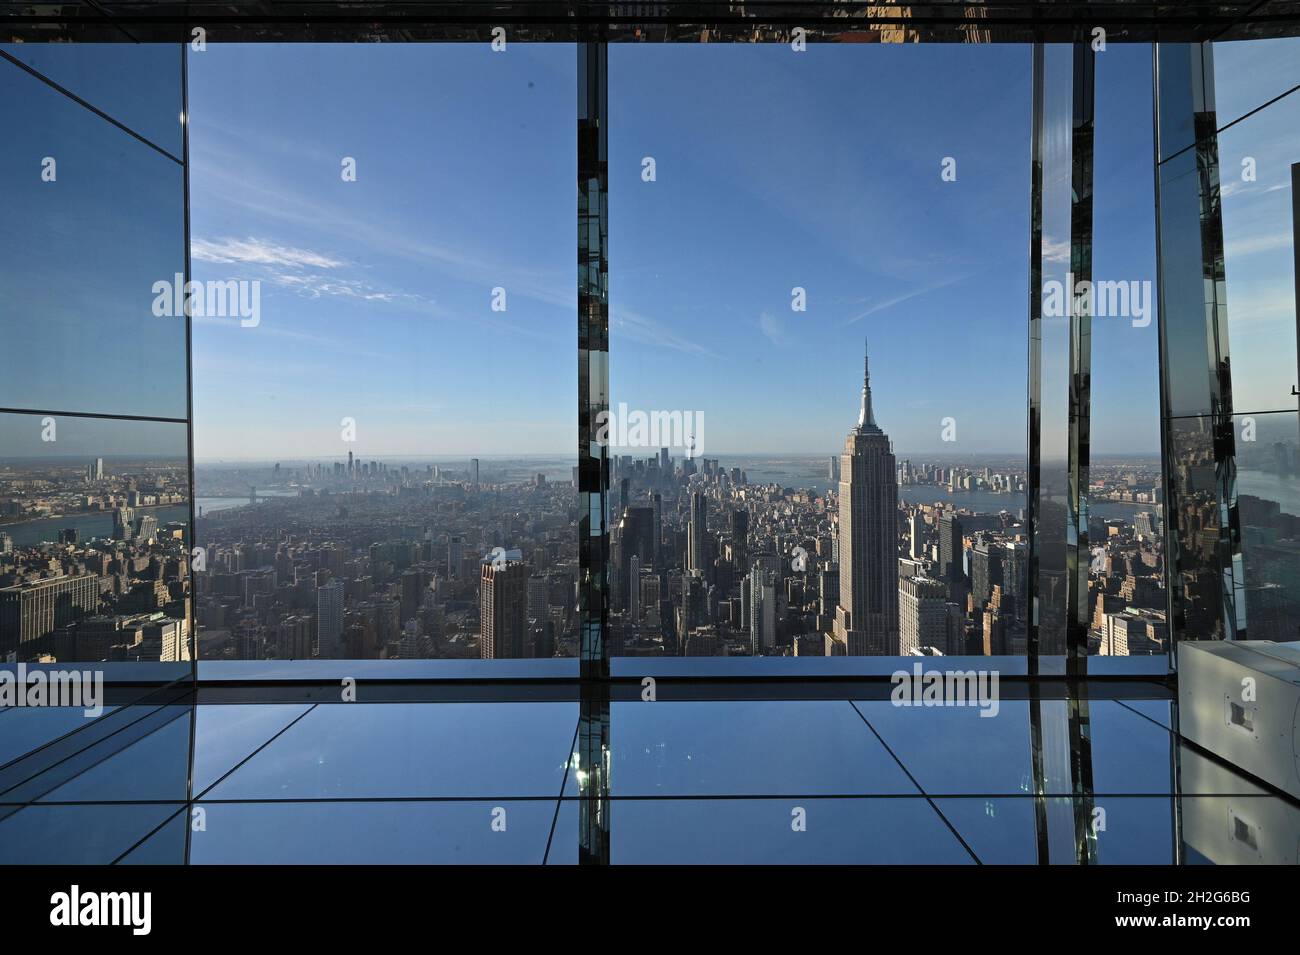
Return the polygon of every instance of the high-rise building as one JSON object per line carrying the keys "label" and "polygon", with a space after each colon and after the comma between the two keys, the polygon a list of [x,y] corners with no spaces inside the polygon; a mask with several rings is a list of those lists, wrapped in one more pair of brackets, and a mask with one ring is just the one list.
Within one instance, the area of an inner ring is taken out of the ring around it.
{"label": "high-rise building", "polygon": [[939,576],[949,587],[949,598],[960,604],[965,603],[965,589],[963,529],[962,523],[953,512],[949,511],[943,514],[939,522]]}
{"label": "high-rise building", "polygon": [[734,565],[741,573],[748,564],[748,557],[747,544],[749,525],[749,512],[745,510],[736,510],[731,513],[731,535],[732,545],[735,556]]}
{"label": "high-rise building", "polygon": [[703,572],[708,568],[707,524],[707,499],[703,492],[697,491],[692,493],[689,525],[686,570]]}
{"label": "high-rise building", "polygon": [[756,562],[750,575],[749,596],[751,603],[749,618],[752,655],[758,656],[769,652],[775,647],[778,604],[778,574],[770,569],[765,569],[763,564]]}
{"label": "high-rise building", "polygon": [[343,630],[345,588],[343,582],[334,578],[317,590],[317,657],[324,659],[336,658],[340,655]]}
{"label": "high-rise building", "polygon": [[129,507],[119,507],[114,511],[112,537],[116,540],[130,540],[134,532],[134,510]]}
{"label": "high-rise building", "polygon": [[480,463],[478,458],[473,458],[471,461],[471,484],[474,488],[478,488],[480,481]]}
{"label": "high-rise building", "polygon": [[460,578],[461,566],[463,559],[464,539],[462,535],[450,535],[448,543],[448,578],[453,579]]}
{"label": "high-rise building", "polygon": [[924,577],[912,576],[899,579],[899,615],[900,653],[904,655],[914,654],[924,647],[933,647],[947,654],[949,645],[949,636],[947,590],[942,582]]}
{"label": "high-rise building", "polygon": [[872,404],[868,358],[864,355],[864,376],[858,425],[847,436],[841,462],[839,531],[840,599],[834,626],[835,637],[845,643],[848,655],[898,655],[898,494],[895,458],[889,438],[875,422]]}
{"label": "high-rise building", "polygon": [[1004,547],[987,534],[981,533],[976,538],[972,546],[971,559],[971,568],[972,594],[976,610],[981,610],[991,597],[993,586],[1003,584]]}
{"label": "high-rise building", "polygon": [[19,663],[31,660],[51,649],[50,642],[54,631],[96,611],[99,600],[99,577],[94,574],[72,576],[60,576],[0,589],[0,660],[14,653]]}
{"label": "high-rise building", "polygon": [[527,585],[527,615],[530,620],[543,621],[547,614],[549,588],[547,579],[540,575],[534,575],[529,578]]}
{"label": "high-rise building", "polygon": [[926,523],[924,516],[920,510],[915,510],[909,517],[909,558],[915,561],[924,560],[926,539]]}
{"label": "high-rise building", "polygon": [[528,566],[521,562],[484,560],[481,566],[480,589],[480,658],[485,659],[520,658],[525,656],[524,642],[527,631],[527,583],[529,576]]}

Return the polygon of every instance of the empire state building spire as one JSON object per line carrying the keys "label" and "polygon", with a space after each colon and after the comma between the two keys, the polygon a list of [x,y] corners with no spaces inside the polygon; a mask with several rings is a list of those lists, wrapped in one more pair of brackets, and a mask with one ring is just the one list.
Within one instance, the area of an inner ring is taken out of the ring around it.
{"label": "empire state building spire", "polygon": [[862,392],[860,414],[857,429],[861,432],[876,432],[880,430],[875,421],[872,406],[872,399],[870,386],[869,365],[869,356],[866,343],[864,338],[864,378]]}

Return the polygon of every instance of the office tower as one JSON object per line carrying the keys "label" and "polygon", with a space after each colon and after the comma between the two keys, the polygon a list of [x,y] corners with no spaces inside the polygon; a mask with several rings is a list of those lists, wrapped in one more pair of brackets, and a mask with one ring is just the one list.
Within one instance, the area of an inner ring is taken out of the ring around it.
{"label": "office tower", "polygon": [[348,455],[347,472],[349,477],[353,476],[355,464],[353,453],[350,449]]}
{"label": "office tower", "polygon": [[632,555],[629,562],[628,585],[628,610],[630,619],[634,624],[641,620],[641,589],[640,584],[642,563],[638,556]]}
{"label": "office tower", "polygon": [[448,579],[456,579],[460,576],[463,559],[464,537],[460,535],[450,535],[448,543]]}
{"label": "office tower", "polygon": [[659,466],[662,473],[667,474],[671,472],[671,460],[669,456],[669,449],[665,447],[660,449]]}
{"label": "office tower", "polygon": [[941,579],[949,585],[950,597],[954,602],[963,603],[965,593],[963,560],[964,556],[963,533],[962,522],[950,511],[943,514],[939,522],[939,574]]}
{"label": "office tower", "polygon": [[480,590],[480,658],[485,659],[520,658],[525,656],[524,642],[527,629],[527,584],[529,573],[527,565],[517,561],[508,561],[504,564],[485,559],[481,565]]}
{"label": "office tower", "polygon": [[157,519],[153,515],[145,514],[137,518],[134,522],[133,528],[135,540],[143,542],[151,542],[157,537]]}
{"label": "office tower", "polygon": [[471,461],[471,484],[474,488],[478,488],[480,480],[480,463],[478,458],[473,458]]}
{"label": "office tower", "polygon": [[922,511],[916,510],[909,516],[909,558],[916,561],[924,559],[926,538],[926,523]]}
{"label": "office tower", "polygon": [[682,595],[680,631],[683,635],[696,628],[708,624],[707,585],[701,573],[691,571],[682,579]]}
{"label": "office tower", "polygon": [[341,640],[343,632],[345,586],[342,581],[334,579],[319,588],[317,592],[317,657],[324,659],[337,658],[341,650]]}
{"label": "office tower", "polygon": [[827,566],[821,569],[818,574],[818,613],[824,615],[833,617],[839,594],[839,569],[837,564],[833,562]]}
{"label": "office tower", "polygon": [[[646,624],[656,627],[660,625],[660,610],[661,594],[660,579],[656,574],[646,573],[639,579],[639,587],[640,594],[638,608],[644,616]],[[634,587],[638,582],[634,581]]]}
{"label": "office tower", "polygon": [[13,552],[13,544],[12,537],[6,533],[0,533],[0,554],[8,554]]}
{"label": "office tower", "polygon": [[986,655],[1023,655],[1027,650],[1026,628],[1016,618],[1015,598],[1005,594],[1000,585],[994,585],[988,605],[981,614],[982,652]]}
{"label": "office tower", "polygon": [[730,528],[732,545],[734,554],[734,565],[738,573],[748,566],[748,557],[747,544],[749,525],[749,512],[744,510],[732,511]]}
{"label": "office tower", "polygon": [[763,655],[775,648],[778,592],[778,574],[757,561],[752,568],[749,580],[749,595],[750,603],[749,624],[751,643],[751,653],[756,656]]}
{"label": "office tower", "polygon": [[416,616],[420,608],[429,580],[429,575],[426,571],[415,569],[406,569],[400,577],[400,618],[403,624]]}
{"label": "office tower", "polygon": [[663,529],[662,520],[662,505],[661,496],[657,491],[653,496],[652,559],[653,568],[661,574],[665,569],[661,554]]}
{"label": "office tower", "polygon": [[840,478],[840,459],[836,456],[831,456],[829,459],[828,480],[831,482],[838,482]]}
{"label": "office tower", "polygon": [[61,576],[29,583],[0,588],[0,661],[15,653],[17,662],[26,662],[50,651],[50,639],[54,631],[96,611],[99,603],[99,577],[94,574]]}
{"label": "office tower", "polygon": [[889,439],[876,423],[872,407],[868,360],[864,355],[864,378],[858,424],[847,436],[841,460],[839,535],[840,601],[834,626],[835,637],[846,645],[848,655],[895,655],[899,654],[897,561],[898,543],[898,497],[895,459]]}
{"label": "office tower", "polygon": [[924,577],[913,576],[899,579],[899,627],[900,653],[904,655],[914,654],[922,647],[932,647],[948,653],[948,611],[947,590],[942,582]]}
{"label": "office tower", "polygon": [[619,498],[616,510],[616,514],[620,514],[629,506],[630,500],[630,479],[625,477],[620,480],[619,487]]}
{"label": "office tower", "polygon": [[686,569],[703,573],[708,565],[708,548],[705,540],[707,533],[707,500],[703,492],[697,491],[692,493],[690,516],[688,528],[688,540]]}
{"label": "office tower", "polygon": [[540,575],[533,575],[528,578],[527,589],[527,615],[530,620],[541,621],[545,619],[547,614],[549,589],[547,579]]}
{"label": "office tower", "polygon": [[751,626],[750,617],[752,606],[752,574],[748,574],[741,579],[740,594],[740,628],[742,632],[749,632]]}
{"label": "office tower", "polygon": [[642,565],[649,560],[653,549],[653,509],[646,507],[629,507],[624,510],[611,535],[611,546],[616,582],[614,593],[617,609],[624,609],[629,606],[630,592],[635,579],[632,574],[630,561],[634,556],[639,558]]}
{"label": "office tower", "polygon": [[976,609],[981,609],[991,599],[993,586],[1003,584],[1004,547],[987,534],[981,533],[976,538],[973,544],[971,555],[971,589]]}
{"label": "office tower", "polygon": [[114,510],[112,537],[116,540],[130,540],[133,534],[134,512],[130,507],[120,507]]}

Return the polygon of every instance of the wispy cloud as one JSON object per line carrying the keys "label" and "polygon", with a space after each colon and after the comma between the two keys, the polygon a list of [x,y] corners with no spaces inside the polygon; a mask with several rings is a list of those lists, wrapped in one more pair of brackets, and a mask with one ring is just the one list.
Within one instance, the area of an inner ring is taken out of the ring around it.
{"label": "wispy cloud", "polygon": [[1282,232],[1271,234],[1253,234],[1246,238],[1236,239],[1230,236],[1225,239],[1225,253],[1231,256],[1243,256],[1292,248],[1292,237],[1287,233]]}
{"label": "wispy cloud", "polygon": [[1070,262],[1070,242],[1069,238],[1055,239],[1045,236],[1042,241],[1042,254],[1043,260],[1049,262],[1066,263]]}
{"label": "wispy cloud", "polygon": [[970,276],[964,275],[958,275],[911,290],[875,304],[843,323],[845,325],[853,324],[872,315],[913,299],[930,293],[939,289],[965,281]]}
{"label": "wispy cloud", "polygon": [[630,341],[639,343],[659,346],[685,353],[706,355],[714,357],[713,353],[698,342],[684,338],[669,330],[660,323],[645,316],[623,309],[615,309],[611,315],[612,333],[626,337]]}
{"label": "wispy cloud", "polygon": [[765,311],[760,314],[759,321],[759,327],[763,335],[769,339],[774,345],[783,346],[788,344],[789,340],[782,322],[771,313]]}
{"label": "wispy cloud", "polygon": [[220,264],[249,264],[276,267],[330,269],[345,265],[343,261],[309,250],[279,245],[263,239],[249,237],[244,239],[230,238],[211,239],[196,238],[191,241],[191,255],[202,261]]}

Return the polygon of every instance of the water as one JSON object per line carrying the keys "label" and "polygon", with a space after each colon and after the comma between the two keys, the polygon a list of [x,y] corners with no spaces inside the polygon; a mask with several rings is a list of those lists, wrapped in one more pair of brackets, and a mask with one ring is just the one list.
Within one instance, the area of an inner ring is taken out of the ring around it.
{"label": "water", "polygon": [[[59,531],[69,528],[76,529],[80,541],[111,537],[113,525],[112,512],[100,512],[39,519],[15,524],[0,525],[0,533],[6,533],[11,537],[15,546],[24,547],[58,540]],[[167,506],[135,509],[136,516],[152,515],[160,526],[176,522],[188,524],[190,517],[188,505],[169,505]],[[248,497],[199,497],[196,502],[205,516],[215,512],[248,505]],[[258,497],[297,496],[295,491],[258,491]]]}
{"label": "water", "polygon": [[[8,534],[13,540],[15,546],[31,546],[46,542],[57,542],[59,531],[68,528],[76,529],[80,542],[95,538],[111,538],[113,523],[112,512],[98,513],[69,515],[64,517],[39,519],[16,524],[0,525],[0,532]],[[154,517],[160,526],[174,522],[189,523],[189,505],[170,505],[161,507],[136,508],[136,516],[148,514]]]}
{"label": "water", "polygon": [[1294,477],[1285,476],[1254,470],[1240,470],[1237,475],[1237,491],[1239,496],[1244,494],[1279,503],[1283,511],[1293,515],[1300,515],[1300,482]]}

